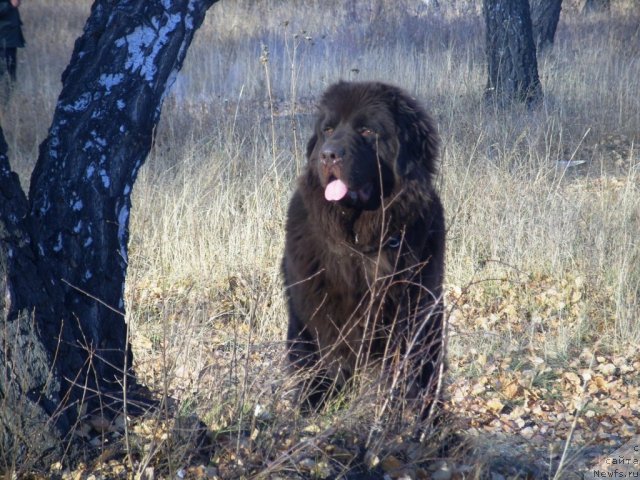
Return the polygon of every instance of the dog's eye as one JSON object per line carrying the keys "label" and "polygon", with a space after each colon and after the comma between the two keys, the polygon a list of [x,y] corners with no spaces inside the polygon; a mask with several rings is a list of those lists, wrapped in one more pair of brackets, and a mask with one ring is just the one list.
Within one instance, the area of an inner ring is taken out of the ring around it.
{"label": "dog's eye", "polygon": [[325,136],[331,136],[334,132],[334,128],[328,126],[323,129],[323,132]]}
{"label": "dog's eye", "polygon": [[361,127],[359,130],[360,134],[364,137],[374,136],[376,133],[375,131],[370,128],[366,127]]}

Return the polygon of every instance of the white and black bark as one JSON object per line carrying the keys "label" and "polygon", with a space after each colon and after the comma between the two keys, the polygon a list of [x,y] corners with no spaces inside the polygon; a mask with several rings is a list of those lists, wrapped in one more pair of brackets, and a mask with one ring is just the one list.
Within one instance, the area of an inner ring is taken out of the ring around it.
{"label": "white and black bark", "polygon": [[555,34],[560,17],[562,0],[531,0],[530,4],[533,35],[537,52],[540,52],[550,48],[554,42]]}
{"label": "white and black bark", "polygon": [[[60,440],[71,431],[83,406],[105,409],[111,401],[122,402],[125,379],[135,383],[131,373],[131,351],[127,339],[124,312],[124,284],[127,268],[128,231],[132,189],[138,173],[149,152],[165,94],[179,72],[196,29],[201,25],[207,9],[217,0],[96,0],[81,37],[76,42],[70,63],[62,76],[62,90],[46,140],[41,144],[27,199],[9,165],[4,138],[0,144],[0,313],[4,328],[0,340],[0,452],[0,463],[39,459],[60,449]],[[29,438],[30,431],[41,431],[41,443]]]}
{"label": "white and black bark", "polygon": [[531,106],[535,105],[542,100],[543,95],[538,73],[536,51],[533,36],[530,9],[528,0],[483,0],[483,10],[486,28],[486,51],[488,67],[488,80],[486,90],[486,98],[495,101],[502,107],[509,105],[515,101]]}
{"label": "white and black bark", "polygon": [[[61,292],[56,284],[47,284],[38,267],[27,226],[28,202],[21,188],[17,175],[11,171],[7,156],[7,145],[0,130],[0,318],[2,325],[0,336],[0,466],[8,466],[15,462],[27,461],[30,453],[41,455],[47,452],[57,454],[60,449],[59,439],[62,432],[56,423],[50,421],[57,406],[62,403],[62,393],[59,375],[51,375],[53,368],[51,344],[46,333],[49,324],[59,316],[55,313],[62,307],[59,300]],[[34,314],[37,310],[41,325],[35,323]]]}

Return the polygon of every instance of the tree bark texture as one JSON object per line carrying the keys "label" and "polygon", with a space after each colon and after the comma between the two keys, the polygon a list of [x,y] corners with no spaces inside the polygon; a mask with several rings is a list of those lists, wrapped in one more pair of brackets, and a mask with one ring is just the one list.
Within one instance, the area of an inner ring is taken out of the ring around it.
{"label": "tree bark texture", "polygon": [[537,51],[540,52],[553,46],[555,34],[560,16],[562,0],[531,0],[530,4],[533,34],[534,39]]}
{"label": "tree bark texture", "polygon": [[514,101],[522,102],[529,106],[537,104],[542,98],[542,90],[538,74],[536,52],[533,37],[530,10],[528,0],[483,0],[483,6],[486,28],[486,47],[488,66],[488,79],[486,91],[487,98],[494,100],[502,107],[509,105]]}
{"label": "tree bark texture", "polygon": [[[127,264],[128,229],[132,189],[138,172],[148,154],[164,97],[182,65],[195,31],[202,24],[207,9],[218,0],[96,0],[81,37],[76,42],[70,63],[62,76],[62,89],[47,137],[40,147],[38,162],[32,174],[28,199],[21,190],[16,175],[10,170],[4,139],[0,143],[0,312],[5,330],[0,338],[0,444],[0,462],[42,456],[57,449],[56,440],[69,433],[83,406],[106,409],[109,397],[123,399],[123,386],[131,366],[132,357],[127,338],[123,295]],[[52,440],[42,448],[26,436],[29,422],[47,426],[39,429]]]}
{"label": "tree bark texture", "polygon": [[[48,349],[41,327],[34,322],[34,311],[39,311],[39,318],[50,320],[60,306],[54,290],[49,291],[38,270],[27,225],[28,202],[20,186],[18,177],[10,168],[7,156],[7,145],[0,129],[0,318],[2,325],[0,336],[0,465],[7,466],[15,462],[25,462],[27,455],[41,457],[47,452],[57,456],[60,452],[59,443],[61,432],[55,423],[50,422],[57,405],[62,401],[59,377],[49,374],[53,371],[52,351]],[[18,305],[17,292],[30,297],[30,305],[24,309]]]}

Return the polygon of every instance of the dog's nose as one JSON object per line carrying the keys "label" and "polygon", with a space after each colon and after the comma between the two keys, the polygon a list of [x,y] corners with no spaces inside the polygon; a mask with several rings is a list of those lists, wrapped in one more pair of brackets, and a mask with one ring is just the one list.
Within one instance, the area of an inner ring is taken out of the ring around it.
{"label": "dog's nose", "polygon": [[322,150],[320,156],[320,161],[324,164],[335,164],[342,161],[344,154],[344,150],[341,148],[334,145],[325,145]]}

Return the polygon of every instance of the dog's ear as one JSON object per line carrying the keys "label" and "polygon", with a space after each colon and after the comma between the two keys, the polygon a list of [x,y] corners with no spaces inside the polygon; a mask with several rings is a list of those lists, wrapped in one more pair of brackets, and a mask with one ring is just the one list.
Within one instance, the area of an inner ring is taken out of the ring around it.
{"label": "dog's ear", "polygon": [[394,93],[395,119],[397,124],[400,149],[395,167],[397,175],[404,176],[408,174],[417,166],[422,166],[431,178],[436,173],[438,161],[439,137],[433,120],[424,110],[413,97],[398,89]]}

